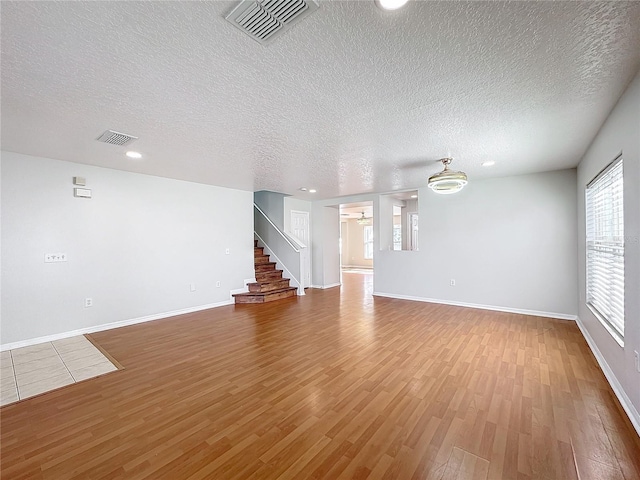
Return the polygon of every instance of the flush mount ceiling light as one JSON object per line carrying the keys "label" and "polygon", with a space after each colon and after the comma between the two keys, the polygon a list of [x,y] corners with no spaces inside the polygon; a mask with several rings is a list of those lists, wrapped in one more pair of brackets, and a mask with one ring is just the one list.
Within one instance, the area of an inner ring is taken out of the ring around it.
{"label": "flush mount ceiling light", "polygon": [[140,159],[142,156],[142,154],[138,152],[132,151],[127,151],[125,155],[130,158],[135,159]]}
{"label": "flush mount ceiling light", "polygon": [[429,177],[428,182],[428,186],[435,192],[439,194],[452,194],[459,191],[468,183],[466,174],[463,172],[449,170],[449,166],[452,161],[452,158],[444,158],[440,160],[444,166],[444,170]]}
{"label": "flush mount ceiling light", "polygon": [[365,217],[364,210],[360,218],[357,218],[356,222],[360,225],[367,225],[370,223],[370,219]]}
{"label": "flush mount ceiling light", "polygon": [[487,167],[495,165],[495,161],[491,160],[489,160],[482,163],[482,166]]}
{"label": "flush mount ceiling light", "polygon": [[315,193],[318,191],[315,189],[309,189],[309,191],[308,189],[309,193]]}
{"label": "flush mount ceiling light", "polygon": [[406,4],[409,0],[375,0],[376,5],[380,8],[384,10],[395,10],[400,8]]}

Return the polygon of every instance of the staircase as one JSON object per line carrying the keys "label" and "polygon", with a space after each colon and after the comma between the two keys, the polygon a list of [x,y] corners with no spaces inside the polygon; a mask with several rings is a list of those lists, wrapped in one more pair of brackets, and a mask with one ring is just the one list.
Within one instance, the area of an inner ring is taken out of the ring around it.
{"label": "staircase", "polygon": [[234,294],[236,304],[257,303],[262,303],[269,302],[286,298],[296,296],[296,287],[289,286],[289,279],[282,277],[282,270],[275,270],[276,262],[270,262],[270,256],[263,253],[263,247],[257,247],[257,240],[254,240],[254,260],[256,283],[252,283],[248,284],[249,292],[245,293]]}

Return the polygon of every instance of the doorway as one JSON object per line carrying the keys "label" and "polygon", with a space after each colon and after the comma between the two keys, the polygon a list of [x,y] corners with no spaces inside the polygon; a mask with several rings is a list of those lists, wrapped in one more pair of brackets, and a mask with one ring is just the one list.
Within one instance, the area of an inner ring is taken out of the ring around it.
{"label": "doorway", "polygon": [[374,223],[372,202],[357,202],[359,203],[344,204],[340,205],[340,260],[341,274],[373,275],[373,262],[374,244],[373,227]]}

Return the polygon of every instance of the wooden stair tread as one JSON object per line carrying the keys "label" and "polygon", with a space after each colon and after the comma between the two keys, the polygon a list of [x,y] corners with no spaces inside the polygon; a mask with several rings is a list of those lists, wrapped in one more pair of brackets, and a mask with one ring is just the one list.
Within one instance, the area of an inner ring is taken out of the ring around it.
{"label": "wooden stair tread", "polygon": [[254,239],[254,267],[256,282],[249,283],[247,286],[249,291],[233,295],[236,304],[263,303],[293,297],[297,295],[297,288],[289,285],[290,279],[282,277],[283,270],[276,270],[276,262],[271,262],[269,255],[264,253],[264,247],[259,247]]}
{"label": "wooden stair tread", "polygon": [[292,290],[297,290],[297,288],[295,287],[287,287],[285,288],[263,292],[245,292],[241,293],[233,294],[234,297],[249,296],[266,296],[270,295],[284,292]]}
{"label": "wooden stair tread", "polygon": [[287,287],[287,288],[263,292],[250,292],[234,294],[236,304],[266,303],[269,302],[279,300],[286,298],[296,297],[296,287]]}

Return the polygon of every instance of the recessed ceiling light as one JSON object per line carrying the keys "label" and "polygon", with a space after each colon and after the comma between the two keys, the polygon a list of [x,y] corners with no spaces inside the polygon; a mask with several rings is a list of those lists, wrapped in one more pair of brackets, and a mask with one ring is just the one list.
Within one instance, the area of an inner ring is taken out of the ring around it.
{"label": "recessed ceiling light", "polygon": [[309,193],[315,193],[318,191],[315,189],[311,189],[310,188]]}
{"label": "recessed ceiling light", "polygon": [[140,159],[142,156],[143,155],[138,152],[132,151],[127,151],[126,154],[127,157],[134,159]]}
{"label": "recessed ceiling light", "polygon": [[400,8],[406,4],[409,0],[375,0],[375,2],[379,8],[386,10],[395,10]]}
{"label": "recessed ceiling light", "polygon": [[482,163],[482,166],[487,167],[495,165],[495,161],[491,160],[489,160]]}
{"label": "recessed ceiling light", "polygon": [[418,196],[419,195],[414,194],[409,197],[413,199],[418,198]]}

